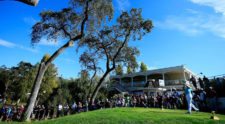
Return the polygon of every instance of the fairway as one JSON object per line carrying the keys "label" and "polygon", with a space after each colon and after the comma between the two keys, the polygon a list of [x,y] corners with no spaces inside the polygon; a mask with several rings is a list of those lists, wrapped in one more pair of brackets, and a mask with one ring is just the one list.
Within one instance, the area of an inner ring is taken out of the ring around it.
{"label": "fairway", "polygon": [[88,112],[86,112],[74,115],[67,116],[59,118],[53,120],[39,121],[32,122],[32,123],[41,124],[225,124],[225,115],[221,115],[217,114],[217,116],[221,119],[218,121],[216,121],[209,119],[211,114],[209,113],[198,112],[194,112],[190,115],[188,114],[184,114],[187,112],[184,110],[170,110],[166,109],[162,110],[160,109],[146,108],[113,108],[111,109],[105,109]]}

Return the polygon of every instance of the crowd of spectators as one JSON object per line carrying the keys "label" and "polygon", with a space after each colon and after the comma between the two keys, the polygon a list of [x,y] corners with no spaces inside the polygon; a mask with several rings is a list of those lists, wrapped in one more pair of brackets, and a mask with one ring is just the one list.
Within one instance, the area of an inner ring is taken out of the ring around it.
{"label": "crowd of spectators", "polygon": [[0,120],[5,121],[18,120],[16,121],[20,120],[21,117],[23,112],[24,112],[24,107],[23,105],[19,106],[15,105],[5,105],[7,104],[3,105],[1,109],[0,110]]}
{"label": "crowd of spectators", "polygon": [[[94,110],[107,108],[124,107],[140,107],[149,108],[182,109],[186,109],[187,107],[185,95],[183,91],[177,91],[175,88],[169,91],[158,92],[151,95],[142,94],[136,95],[138,94],[127,94],[123,95],[121,94],[117,94],[109,98],[103,99],[98,99],[91,103],[90,100],[76,101],[70,104],[65,102],[64,104],[60,103],[56,106],[44,104],[35,106],[30,119],[37,120],[49,119],[72,114],[76,114],[81,112],[85,112]],[[203,90],[203,88],[197,89],[193,92],[193,104],[202,111],[216,111],[217,108],[216,103],[216,92],[211,86],[208,91]],[[24,105],[10,105],[4,104],[6,101],[0,94],[0,103],[3,103],[2,107],[0,109],[0,121],[4,121],[19,120],[24,112]]]}

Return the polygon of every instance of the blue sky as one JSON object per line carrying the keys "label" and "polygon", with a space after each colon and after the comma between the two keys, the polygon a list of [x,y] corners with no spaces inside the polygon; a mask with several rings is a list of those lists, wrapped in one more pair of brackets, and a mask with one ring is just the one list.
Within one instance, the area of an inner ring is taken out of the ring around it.
{"label": "blue sky", "polygon": [[[114,0],[115,18],[122,11],[128,10],[132,8],[142,8],[144,18],[153,20],[154,28],[152,32],[144,37],[141,42],[131,42],[131,44],[136,46],[140,49],[141,54],[138,58],[139,63],[142,61],[148,65],[149,69],[153,69],[165,67],[181,65],[183,64],[197,74],[203,72],[204,75],[209,76],[217,75],[225,73],[225,11],[225,1],[221,0],[137,0]],[[0,57],[0,65],[5,65],[8,67],[14,66],[21,61],[31,62],[33,64],[39,62],[45,53],[52,53],[63,44],[63,40],[57,43],[50,43],[44,40],[39,44],[34,47],[31,46],[30,35],[32,25],[39,20],[39,12],[46,10],[59,10],[62,8],[67,6],[67,0],[54,0],[54,3],[46,0],[40,0],[40,3],[35,8],[21,3],[10,1],[0,2],[0,49],[1,56]],[[75,53],[75,48],[69,48],[54,61],[58,69],[60,75],[67,78],[76,77],[80,69],[80,64],[78,63],[79,55]]]}

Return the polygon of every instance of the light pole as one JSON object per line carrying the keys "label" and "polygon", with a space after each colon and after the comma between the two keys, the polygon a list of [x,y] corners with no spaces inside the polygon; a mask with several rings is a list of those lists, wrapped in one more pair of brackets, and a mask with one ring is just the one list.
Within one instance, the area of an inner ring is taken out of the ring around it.
{"label": "light pole", "polygon": [[201,72],[196,75],[197,76],[202,76],[204,74]]}

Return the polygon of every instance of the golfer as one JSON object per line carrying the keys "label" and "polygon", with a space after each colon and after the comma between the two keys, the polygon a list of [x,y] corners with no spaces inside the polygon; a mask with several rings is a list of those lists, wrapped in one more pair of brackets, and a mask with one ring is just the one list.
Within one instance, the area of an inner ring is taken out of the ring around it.
{"label": "golfer", "polygon": [[192,89],[189,82],[186,81],[185,86],[185,93],[188,107],[188,112],[186,113],[191,114],[192,107],[195,111],[199,111],[199,109],[194,106],[192,102],[192,97],[193,97],[192,93]]}

